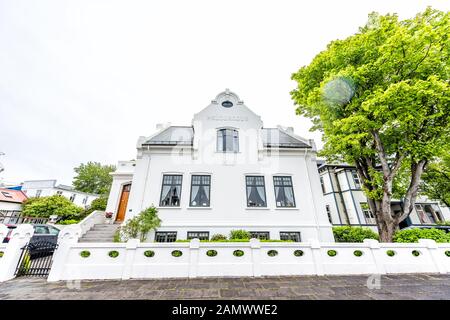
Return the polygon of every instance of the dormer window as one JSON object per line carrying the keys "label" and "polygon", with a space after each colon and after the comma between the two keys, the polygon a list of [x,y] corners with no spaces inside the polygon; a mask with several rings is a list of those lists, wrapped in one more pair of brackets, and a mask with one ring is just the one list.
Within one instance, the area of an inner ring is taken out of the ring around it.
{"label": "dormer window", "polygon": [[231,129],[221,129],[217,131],[217,151],[220,152],[239,152],[239,135],[237,130]]}

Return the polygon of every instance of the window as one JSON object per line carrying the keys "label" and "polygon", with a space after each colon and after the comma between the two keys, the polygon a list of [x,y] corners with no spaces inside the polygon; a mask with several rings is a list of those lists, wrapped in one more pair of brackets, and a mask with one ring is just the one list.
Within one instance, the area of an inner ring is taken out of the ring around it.
{"label": "window", "polygon": [[275,191],[276,207],[295,207],[295,200],[293,188],[292,183],[292,178],[288,176],[278,176],[274,178],[274,185]]}
{"label": "window", "polygon": [[211,176],[207,175],[193,175],[191,181],[191,189],[190,202],[190,206],[195,207],[210,207],[210,192]]}
{"label": "window", "polygon": [[291,240],[295,242],[299,242],[301,241],[300,232],[280,232],[280,240]]}
{"label": "window", "polygon": [[259,232],[254,232],[250,231],[250,238],[256,238],[262,240],[269,240],[270,238],[269,232],[263,232],[257,231]]}
{"label": "window", "polygon": [[209,232],[187,232],[187,239],[190,240],[196,238],[200,240],[209,240]]}
{"label": "window", "polygon": [[175,242],[177,238],[177,232],[156,232],[155,237],[155,242]]}
{"label": "window", "polygon": [[77,194],[72,194],[70,197],[70,201],[73,202],[75,201],[76,195]]}
{"label": "window", "polygon": [[327,193],[326,192],[324,181],[323,177],[320,177],[320,181],[323,194]]}
{"label": "window", "polygon": [[246,176],[247,206],[250,207],[266,207],[266,203],[265,184],[263,176]]}
{"label": "window", "polygon": [[57,235],[59,234],[60,230],[54,227],[50,226],[48,227],[49,233],[49,234],[53,235]]}
{"label": "window", "polygon": [[357,172],[353,170],[352,173],[352,175],[356,190],[357,189],[361,189],[361,184],[360,179]]}
{"label": "window", "polygon": [[181,192],[182,179],[182,175],[164,175],[163,178],[162,189],[161,194],[160,205],[161,207],[170,206],[176,206],[176,207],[180,206]]}
{"label": "window", "polygon": [[45,234],[49,234],[48,228],[45,226],[35,226],[34,229],[34,234],[39,235]]}
{"label": "window", "polygon": [[333,224],[332,219],[330,207],[329,205],[326,205],[326,211],[329,221],[332,225],[332,222]]}
{"label": "window", "polygon": [[34,197],[39,198],[42,192],[42,190],[37,190],[36,192],[36,196]]}
{"label": "window", "polygon": [[237,130],[231,129],[221,129],[217,131],[217,151],[222,152],[238,152],[239,150],[239,135]]}
{"label": "window", "polygon": [[57,195],[62,195],[64,193],[61,191],[57,191]]}
{"label": "window", "polygon": [[369,205],[366,203],[360,203],[360,206],[365,218],[367,224],[376,224],[376,221],[375,216],[370,209]]}
{"label": "window", "polygon": [[85,204],[86,204],[88,200],[88,196],[85,196],[83,199],[82,203]]}

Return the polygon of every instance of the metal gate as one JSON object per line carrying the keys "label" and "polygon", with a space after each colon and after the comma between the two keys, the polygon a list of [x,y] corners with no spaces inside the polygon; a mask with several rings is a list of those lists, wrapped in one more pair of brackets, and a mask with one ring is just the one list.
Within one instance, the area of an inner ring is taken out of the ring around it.
{"label": "metal gate", "polygon": [[46,241],[37,241],[32,243],[29,243],[22,248],[21,256],[17,265],[15,273],[16,277],[25,276],[29,276],[44,277],[48,276],[52,263],[52,258],[55,251],[58,245],[54,243]]}

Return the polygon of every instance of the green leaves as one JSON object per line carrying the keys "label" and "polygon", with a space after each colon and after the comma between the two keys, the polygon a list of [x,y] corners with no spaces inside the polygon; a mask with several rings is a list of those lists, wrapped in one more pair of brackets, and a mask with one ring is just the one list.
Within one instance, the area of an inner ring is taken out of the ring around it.
{"label": "green leaves", "polygon": [[37,198],[30,198],[24,203],[22,212],[24,216],[49,218],[52,215],[56,215],[60,217],[77,217],[83,212],[83,208],[74,205],[71,201],[64,197],[57,195],[45,197]]}
{"label": "green leaves", "polygon": [[149,232],[159,227],[162,221],[158,216],[158,210],[153,206],[146,209],[141,212],[136,216],[127,220],[125,225],[122,226],[120,231],[126,240],[139,237],[141,241],[145,241],[147,238]]}
{"label": "green leaves", "polygon": [[110,173],[116,170],[115,166],[111,165],[102,165],[97,162],[89,162],[86,164],[81,164],[73,170],[78,174],[74,178],[72,183],[76,190],[84,192],[92,193],[97,194],[108,194],[112,183],[112,177]]}

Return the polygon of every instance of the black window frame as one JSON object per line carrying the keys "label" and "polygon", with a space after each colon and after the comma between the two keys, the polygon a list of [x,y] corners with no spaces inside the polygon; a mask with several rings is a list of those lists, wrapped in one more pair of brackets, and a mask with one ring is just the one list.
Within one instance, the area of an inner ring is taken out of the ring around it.
{"label": "black window frame", "polygon": [[[163,243],[167,243],[174,242],[177,240],[177,231],[159,231],[155,232],[155,239],[154,237],[155,242]],[[176,237],[172,240],[174,241],[168,241],[170,236],[174,236]],[[157,237],[164,237],[164,241],[158,241],[161,239]]]}
{"label": "black window frame", "polygon": [[268,231],[250,231],[250,238],[255,238],[261,240],[270,240],[270,232]]}
{"label": "black window frame", "polygon": [[[239,152],[240,148],[239,139],[239,132],[237,129],[231,128],[221,128],[217,130],[216,135],[216,151],[219,152],[232,152],[236,153]],[[232,150],[226,150],[227,145],[227,141],[226,137],[229,137],[227,136],[231,136],[231,142]],[[227,131],[231,131],[231,135],[227,135]],[[235,146],[237,146],[237,150],[234,150]],[[221,138],[220,142],[219,138]],[[221,148],[218,147],[221,146]]]}
{"label": "black window frame", "polygon": [[328,217],[329,222],[332,224],[333,224],[331,212],[331,208],[330,205],[327,204],[325,207],[326,208],[326,212]]}
{"label": "black window frame", "polygon": [[[161,186],[160,199],[159,206],[162,207],[179,207],[181,206],[182,192],[183,174],[163,174]],[[173,186],[176,186],[174,185],[179,186],[179,196],[178,205],[164,205],[162,195],[163,197],[163,192],[164,186],[171,186],[171,191]],[[173,184],[173,177],[181,177],[180,182],[179,184]],[[165,183],[165,177],[172,177],[172,183],[170,184]]]}
{"label": "black window frame", "polygon": [[[190,197],[189,206],[194,208],[201,207],[206,208],[210,207],[211,203],[211,175],[206,175],[194,174],[196,175],[191,175],[191,184]],[[208,203],[206,206],[198,205],[194,205],[192,204],[193,198],[192,200],[193,194],[192,195],[193,187],[194,186],[200,186],[198,187],[204,186],[202,187],[207,186],[209,187],[208,198]],[[194,177],[200,177],[200,183],[198,184],[194,184]],[[203,184],[203,177],[208,177],[209,179],[209,184]]]}
{"label": "black window frame", "polygon": [[[301,242],[301,232],[295,231],[280,231],[280,240],[292,240],[295,242]],[[298,241],[294,239],[292,239],[292,236],[298,236]]]}
{"label": "black window frame", "polygon": [[[247,204],[247,208],[266,208],[267,206],[267,198],[265,180],[265,176],[261,175],[246,175],[245,178],[245,184]],[[261,185],[253,184],[248,185],[248,178],[262,178],[263,183],[264,195],[264,205],[260,206],[250,206],[249,203],[249,194],[248,190],[249,186],[252,187],[261,187]]]}
{"label": "black window frame", "polygon": [[[191,240],[196,238],[200,240],[209,240],[210,231],[188,231],[187,234],[186,238],[187,240]],[[203,234],[203,236],[201,235],[199,234]]]}
{"label": "black window frame", "polygon": [[323,194],[326,194],[326,190],[323,176],[321,176],[320,179],[321,186]]}
{"label": "black window frame", "polygon": [[[275,199],[275,203],[277,208],[296,208],[296,203],[294,189],[293,185],[292,176],[273,176],[274,191]],[[276,195],[276,187],[288,188],[289,186],[292,190],[292,193],[294,205],[292,206],[279,206],[277,202]],[[281,186],[276,184],[276,178],[281,178],[282,184]],[[290,182],[290,185],[284,185],[284,180],[285,178],[289,178]]]}
{"label": "black window frame", "polygon": [[358,190],[362,188],[361,180],[357,171],[355,170],[351,170],[351,174],[355,188],[356,189]]}

